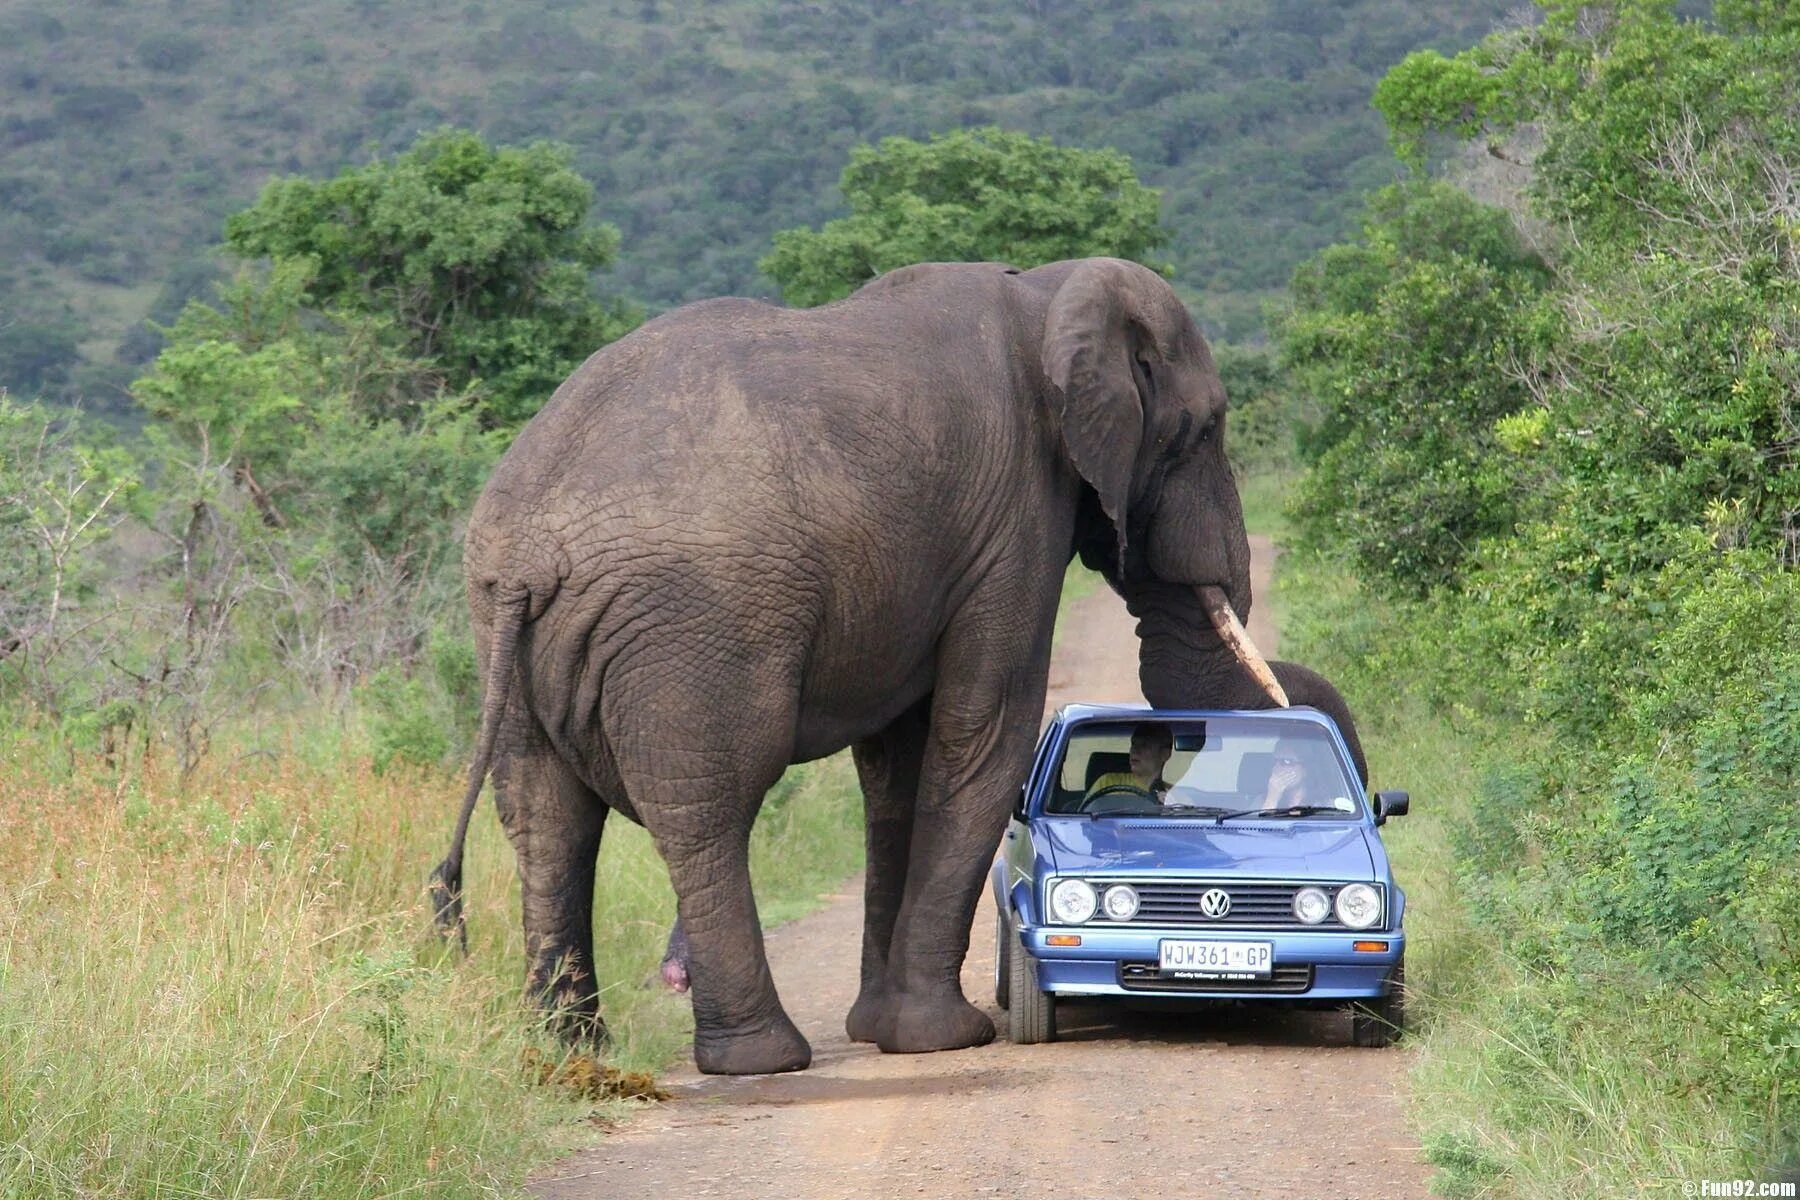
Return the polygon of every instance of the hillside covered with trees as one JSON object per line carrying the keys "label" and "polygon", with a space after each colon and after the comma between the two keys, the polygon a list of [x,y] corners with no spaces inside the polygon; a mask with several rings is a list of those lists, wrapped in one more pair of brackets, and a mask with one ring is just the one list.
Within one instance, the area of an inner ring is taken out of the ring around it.
{"label": "hillside covered with trees", "polygon": [[1219,0],[1203,5],[1151,0],[1118,7],[1063,0],[817,4],[785,0],[740,0],[704,5],[584,0],[542,6],[475,0],[450,9],[409,0],[202,0],[153,7],[98,0],[76,7],[24,0],[0,16],[0,381],[16,394],[86,394],[90,405],[126,407],[118,392],[158,348],[144,316],[165,322],[222,273],[212,253],[223,222],[277,175],[323,176],[410,145],[421,132],[449,123],[511,145],[549,138],[573,147],[572,166],[597,190],[593,213],[623,234],[604,291],[654,309],[701,296],[774,293],[756,267],[776,230],[821,224],[845,211],[835,184],[851,148],[893,134],[915,137],[986,123],[1126,153],[1145,182],[1160,189],[1174,281],[1216,332],[1238,340],[1260,334],[1262,300],[1282,287],[1296,262],[1354,229],[1358,195],[1396,174],[1368,99],[1376,79],[1413,49],[1468,45],[1513,7],[1509,0],[1314,3]]}

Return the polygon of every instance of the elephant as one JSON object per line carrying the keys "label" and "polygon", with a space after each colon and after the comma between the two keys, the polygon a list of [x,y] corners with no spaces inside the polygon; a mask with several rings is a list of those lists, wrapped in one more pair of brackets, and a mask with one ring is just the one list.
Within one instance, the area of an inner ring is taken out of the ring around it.
{"label": "elephant", "polygon": [[860,992],[845,1021],[849,1036],[894,1053],[980,1046],[995,1036],[991,1020],[963,996],[958,979],[987,862],[1024,776],[1045,695],[1052,626],[1066,565],[1076,552],[1142,610],[1143,666],[1208,678],[1230,670],[1286,702],[1239,621],[1252,602],[1242,508],[1225,452],[1226,395],[1204,337],[1166,280],[1138,263],[1096,257],[1021,269],[998,263],[921,264],[886,273],[839,302],[803,311],[740,298],[703,301],[672,310],[593,354],[551,397],[498,462],[469,519],[463,567],[484,687],[479,739],[449,853],[431,877],[439,925],[460,932],[463,838],[489,769],[521,881],[528,987],[568,1037],[604,1038],[590,947],[595,860],[609,811],[644,825],[667,866],[689,948],[696,1066],[704,1073],[770,1073],[807,1067],[811,1048],[781,1006],[768,967],[748,873],[748,834],[765,792],[788,766],[851,747],[865,799],[867,864]]}
{"label": "elephant", "polygon": [[[1268,660],[1268,665],[1291,706],[1309,706],[1329,714],[1343,735],[1362,786],[1368,788],[1370,776],[1355,719],[1341,693],[1327,677],[1300,664],[1282,660]],[[1233,663],[1220,663],[1218,672],[1213,677],[1185,679],[1178,693],[1170,696],[1166,684],[1158,689],[1158,695],[1178,701],[1173,707],[1200,709],[1257,709],[1271,706],[1271,696],[1246,672]],[[673,925],[657,972],[662,982],[669,990],[683,994],[689,989],[688,940],[678,919]]]}

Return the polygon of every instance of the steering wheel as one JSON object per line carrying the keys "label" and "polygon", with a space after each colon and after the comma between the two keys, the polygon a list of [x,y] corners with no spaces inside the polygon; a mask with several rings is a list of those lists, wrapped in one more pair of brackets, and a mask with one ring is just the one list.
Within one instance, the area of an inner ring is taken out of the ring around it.
{"label": "steering wheel", "polygon": [[[1087,813],[1108,812],[1128,812],[1143,805],[1156,806],[1157,802],[1149,790],[1132,784],[1114,783],[1101,788],[1083,799],[1080,811]],[[1118,802],[1128,797],[1140,803],[1130,804]],[[1113,803],[1107,804],[1097,803],[1108,798],[1115,798]]]}

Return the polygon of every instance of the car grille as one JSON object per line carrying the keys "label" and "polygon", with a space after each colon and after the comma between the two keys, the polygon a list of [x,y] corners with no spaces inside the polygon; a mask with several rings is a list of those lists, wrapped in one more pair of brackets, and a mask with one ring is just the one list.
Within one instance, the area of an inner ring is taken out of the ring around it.
{"label": "car grille", "polygon": [[[1318,925],[1307,926],[1292,914],[1293,894],[1304,886],[1319,886],[1333,902],[1342,883],[1259,883],[1125,879],[1111,880],[1089,879],[1101,891],[1110,882],[1127,882],[1136,889],[1141,904],[1135,917],[1122,925],[1207,929],[1255,929],[1278,928],[1340,930],[1347,928],[1336,917],[1335,909]],[[1200,896],[1214,887],[1222,888],[1231,897],[1230,911],[1222,918],[1207,918],[1200,910]],[[1107,921],[1103,916],[1094,923],[1104,925]]]}
{"label": "car grille", "polygon": [[1118,970],[1118,984],[1127,991],[1149,991],[1203,994],[1208,993],[1266,993],[1273,994],[1306,992],[1311,986],[1313,971],[1310,964],[1274,964],[1269,978],[1237,979],[1184,979],[1161,976],[1156,962],[1126,962],[1120,964]]}

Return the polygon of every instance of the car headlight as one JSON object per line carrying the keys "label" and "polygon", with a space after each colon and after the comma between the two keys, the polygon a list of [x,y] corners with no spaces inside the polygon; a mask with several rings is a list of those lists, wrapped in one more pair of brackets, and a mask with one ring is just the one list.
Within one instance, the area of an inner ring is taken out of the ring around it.
{"label": "car headlight", "polygon": [[1299,889],[1293,897],[1292,906],[1293,913],[1298,920],[1309,925],[1316,925],[1322,922],[1331,914],[1331,901],[1322,889],[1310,886]]}
{"label": "car headlight", "polygon": [[1139,898],[1134,888],[1124,884],[1117,884],[1107,888],[1102,897],[1102,910],[1109,919],[1121,922],[1128,921],[1135,916],[1139,908]]}
{"label": "car headlight", "polygon": [[1380,894],[1372,886],[1362,883],[1352,883],[1339,890],[1336,897],[1335,906],[1338,918],[1346,926],[1352,929],[1368,929],[1378,924],[1382,916],[1382,906]]}
{"label": "car headlight", "polygon": [[1065,879],[1057,882],[1050,891],[1050,906],[1052,914],[1058,923],[1069,925],[1083,924],[1094,916],[1098,907],[1098,899],[1094,888],[1085,881],[1078,879]]}

